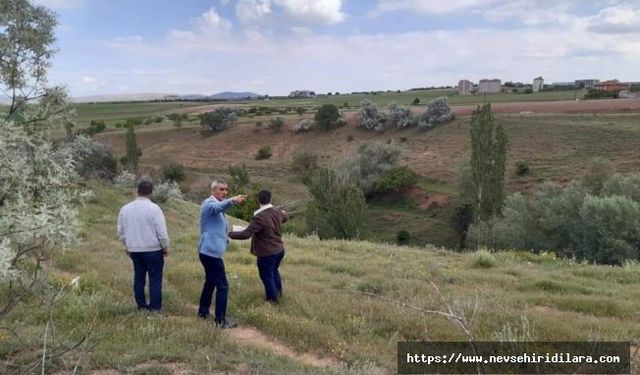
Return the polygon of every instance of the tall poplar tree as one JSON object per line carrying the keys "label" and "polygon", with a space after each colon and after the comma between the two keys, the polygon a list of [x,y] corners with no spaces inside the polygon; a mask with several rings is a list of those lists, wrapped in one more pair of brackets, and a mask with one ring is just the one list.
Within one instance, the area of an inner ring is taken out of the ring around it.
{"label": "tall poplar tree", "polygon": [[487,220],[499,213],[504,200],[504,183],[506,164],[506,155],[508,143],[507,137],[501,124],[495,121],[489,102],[483,106],[476,109],[472,116],[470,133],[472,153],[470,162],[475,221]]}

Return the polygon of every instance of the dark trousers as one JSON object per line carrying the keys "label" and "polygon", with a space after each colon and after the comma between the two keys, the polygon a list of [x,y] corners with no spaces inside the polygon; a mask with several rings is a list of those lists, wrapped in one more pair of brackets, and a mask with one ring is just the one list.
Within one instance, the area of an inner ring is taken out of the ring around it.
{"label": "dark trousers", "polygon": [[257,258],[257,265],[260,277],[264,286],[267,300],[275,302],[282,293],[282,285],[279,270],[280,264],[285,255],[284,250],[279,253],[274,255]]}
{"label": "dark trousers", "polygon": [[215,310],[215,318],[216,322],[222,322],[225,320],[228,294],[228,284],[225,271],[224,263],[221,258],[216,258],[199,253],[199,257],[205,272],[205,280],[199,303],[198,315],[203,318],[208,317],[214,290],[216,291]]}
{"label": "dark trousers", "polygon": [[[162,307],[162,286],[163,276],[164,258],[162,250],[150,252],[128,252],[133,262],[134,272],[134,277],[133,290],[135,299],[139,309],[156,311],[160,311]],[[147,304],[145,296],[145,286],[147,273],[149,278],[149,298],[150,302]]]}

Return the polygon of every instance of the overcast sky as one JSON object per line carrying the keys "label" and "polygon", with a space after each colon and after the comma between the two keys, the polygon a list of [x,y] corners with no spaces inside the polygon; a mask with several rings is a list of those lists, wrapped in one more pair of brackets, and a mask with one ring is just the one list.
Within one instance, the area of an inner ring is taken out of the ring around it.
{"label": "overcast sky", "polygon": [[503,81],[531,82],[534,77],[542,76],[546,83],[590,78],[640,81],[640,1],[591,0],[587,1],[553,0],[192,0],[169,1],[148,0],[34,0],[53,9],[60,16],[57,34],[59,50],[50,73],[50,83],[66,83],[73,96],[150,92],[186,94],[211,94],[222,91],[252,91],[260,94],[281,95],[297,89],[307,89],[322,93],[398,89],[456,84],[461,79],[499,78]]}

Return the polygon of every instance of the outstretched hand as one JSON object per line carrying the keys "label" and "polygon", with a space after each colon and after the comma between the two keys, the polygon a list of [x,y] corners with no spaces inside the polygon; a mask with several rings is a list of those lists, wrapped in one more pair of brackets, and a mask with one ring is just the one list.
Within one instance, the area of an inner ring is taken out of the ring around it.
{"label": "outstretched hand", "polygon": [[245,201],[247,197],[247,195],[237,195],[231,198],[231,199],[235,204],[241,203]]}

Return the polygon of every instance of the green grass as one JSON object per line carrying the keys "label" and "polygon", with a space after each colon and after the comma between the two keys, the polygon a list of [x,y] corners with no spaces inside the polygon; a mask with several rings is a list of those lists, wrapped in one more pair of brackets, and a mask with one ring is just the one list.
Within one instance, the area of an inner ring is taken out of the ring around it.
{"label": "green grass", "polygon": [[205,104],[201,102],[128,102],[126,103],[78,103],[74,105],[77,114],[76,121],[81,125],[86,125],[92,120],[103,120],[109,124],[128,119],[140,118],[142,119],[147,118],[155,114],[168,114],[174,112],[183,112],[188,108]]}
{"label": "green grass", "polygon": [[[322,370],[233,339],[196,318],[196,308],[203,277],[196,250],[198,239],[198,205],[174,200],[163,207],[173,245],[165,267],[164,302],[167,317],[159,320],[136,312],[131,290],[132,266],[115,237],[115,216],[120,206],[131,198],[130,192],[105,185],[89,184],[97,196],[82,209],[82,244],[56,257],[50,278],[59,286],[80,275],[80,286],[58,303],[54,311],[57,342],[75,342],[95,323],[95,328],[89,340],[89,354],[81,358],[80,367],[83,374],[99,369],[111,369],[123,372],[171,373],[180,370],[197,373],[221,371],[249,373],[370,373],[377,368],[384,373],[395,373],[396,342],[404,340],[465,340],[465,335],[451,321],[435,315],[424,315],[401,306],[400,302],[424,309],[437,310],[443,308],[438,296],[427,280],[432,279],[447,302],[468,315],[478,299],[480,309],[471,326],[477,340],[494,340],[504,336],[507,329],[526,322],[529,339],[557,341],[610,340],[637,341],[640,337],[640,292],[637,287],[640,268],[631,266],[623,268],[582,264],[556,259],[552,255],[509,252],[485,254],[463,254],[430,247],[397,247],[393,245],[346,241],[320,241],[316,238],[285,237],[286,256],[281,269],[285,295],[280,305],[274,307],[263,302],[263,291],[252,256],[248,252],[248,242],[233,241],[225,259],[230,284],[229,315],[302,353],[307,352],[341,361],[344,367],[333,370]],[[17,332],[17,337],[0,330],[0,358],[3,363],[38,361],[41,355],[42,336],[47,315],[29,303],[15,311],[2,322]],[[46,371],[71,371],[80,355],[73,351],[64,360],[52,364]],[[366,293],[373,293],[397,302],[371,297]]]}

